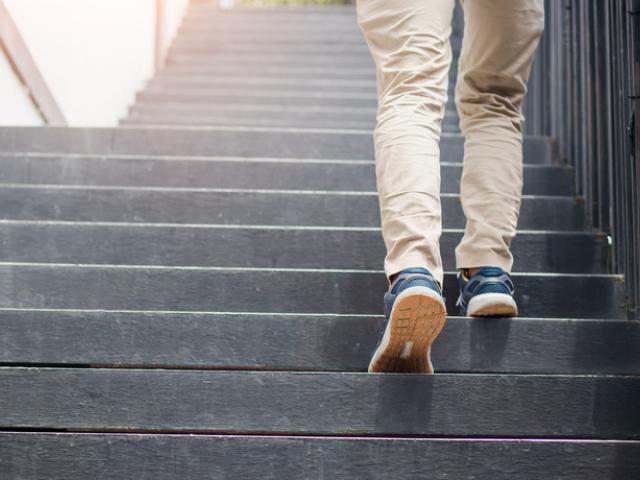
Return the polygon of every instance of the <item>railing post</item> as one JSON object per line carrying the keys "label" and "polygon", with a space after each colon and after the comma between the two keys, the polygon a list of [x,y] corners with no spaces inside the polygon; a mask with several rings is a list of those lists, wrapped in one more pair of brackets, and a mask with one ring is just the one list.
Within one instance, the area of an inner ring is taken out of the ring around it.
{"label": "railing post", "polygon": [[37,66],[24,40],[10,14],[3,0],[0,0],[0,53],[4,52],[15,73],[27,89],[30,98],[45,123],[56,126],[66,126],[67,122],[64,115]]}

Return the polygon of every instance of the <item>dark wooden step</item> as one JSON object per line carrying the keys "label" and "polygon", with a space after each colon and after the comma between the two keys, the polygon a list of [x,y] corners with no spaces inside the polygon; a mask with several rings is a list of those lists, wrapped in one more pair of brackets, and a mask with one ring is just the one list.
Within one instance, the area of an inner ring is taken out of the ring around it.
{"label": "dark wooden step", "polygon": [[190,29],[188,25],[184,25],[179,28],[176,37],[175,44],[187,44],[230,45],[234,43],[241,45],[248,44],[280,44],[285,48],[293,43],[300,45],[308,45],[321,44],[338,49],[354,47],[361,48],[366,45],[363,35],[360,30],[346,29],[336,29],[328,30],[304,26],[297,28],[291,25],[286,28],[251,28],[235,29],[230,26],[219,25],[219,29],[209,25],[192,25]]}
{"label": "dark wooden step", "polygon": [[[195,223],[318,226],[376,227],[380,225],[378,195],[374,192],[353,192],[331,191],[212,189],[190,188],[72,186],[58,185],[0,184],[0,218],[12,220],[58,220],[85,221]],[[571,197],[561,196],[523,196],[520,212],[519,228],[527,230],[549,230],[572,231],[585,229],[584,207]],[[464,228],[465,218],[458,194],[441,194],[441,201],[444,228]]]}
{"label": "dark wooden step", "polygon": [[203,63],[201,64],[171,64],[163,67],[161,72],[173,75],[191,76],[204,75],[221,75],[258,76],[263,75],[269,77],[273,76],[305,79],[314,78],[359,79],[370,80],[376,77],[372,66],[352,66],[344,65],[340,66],[332,65],[313,66],[279,65],[258,65],[234,63],[217,64]]}
{"label": "dark wooden step", "polygon": [[[284,109],[289,108],[314,107],[320,109],[339,108],[364,111],[369,110],[374,112],[367,119],[375,118],[378,102],[374,92],[370,90],[360,90],[356,92],[337,89],[322,89],[311,87],[284,86],[283,88],[261,87],[246,85],[239,85],[226,87],[213,84],[210,88],[176,88],[168,89],[151,86],[138,94],[135,107],[143,107],[157,109],[169,109],[178,106],[215,113],[217,106],[229,108],[235,106],[237,110],[253,107],[257,109],[276,108]],[[454,100],[453,87],[451,87],[448,99],[445,105],[446,117],[458,117]]]}
{"label": "dark wooden step", "polygon": [[302,53],[308,55],[353,55],[370,56],[368,47],[363,38],[358,42],[349,42],[349,37],[345,37],[345,42],[324,43],[320,38],[315,42],[310,42],[307,37],[304,42],[279,42],[269,41],[270,37],[262,38],[258,35],[254,41],[247,41],[246,37],[244,35],[236,37],[239,41],[214,41],[210,38],[195,40],[180,37],[171,44],[169,55],[213,53],[220,52],[230,53],[235,52],[241,53],[250,52],[261,53],[268,55],[275,53]]}
{"label": "dark wooden step", "polygon": [[276,11],[271,9],[248,9],[244,10],[228,9],[213,9],[200,7],[192,8],[186,13],[182,25],[199,24],[215,24],[233,26],[237,28],[278,28],[295,28],[299,26],[322,28],[343,28],[348,29],[357,28],[357,18],[355,8],[338,12],[331,9],[325,10],[318,9],[310,10],[293,8],[289,10]]}
{"label": "dark wooden step", "polygon": [[[309,160],[241,159],[228,158],[206,159],[195,158],[187,159],[159,157],[124,157],[45,155],[0,154],[0,183],[63,184],[80,185],[232,188],[376,191],[375,168],[373,161],[332,161],[314,162]],[[528,195],[570,195],[573,189],[571,171],[555,166],[525,165],[523,192]],[[462,170],[462,164],[444,163],[441,167],[441,192],[446,193],[458,193]]]}
{"label": "dark wooden step", "polygon": [[[173,125],[196,126],[227,126],[268,127],[288,127],[357,129],[373,129],[375,125],[375,114],[365,118],[361,115],[346,115],[341,119],[337,114],[319,115],[312,112],[302,112],[295,114],[280,115],[258,112],[254,115],[247,111],[215,114],[195,114],[187,112],[183,114],[171,112],[165,114],[153,112],[149,113],[140,113],[134,108],[130,115],[121,121],[120,125],[150,125],[169,126]],[[459,132],[458,122],[446,119],[443,123],[442,131],[454,133]]]}
{"label": "dark wooden step", "polygon": [[[209,104],[228,105],[263,108],[271,105],[281,107],[337,107],[377,110],[377,98],[370,92],[357,93],[340,91],[323,91],[302,89],[294,87],[288,89],[276,91],[272,89],[250,88],[241,86],[229,89],[217,88],[208,88],[202,91],[194,89],[185,89],[169,91],[148,88],[137,95],[137,104],[155,105],[159,107],[163,105],[180,103],[185,104],[205,105]],[[371,116],[375,121],[375,112]],[[365,128],[372,130],[371,125]]]}
{"label": "dark wooden step", "polygon": [[255,372],[88,368],[0,367],[0,428],[134,430],[192,431],[196,432],[370,435],[422,435],[445,436],[594,438],[640,439],[640,412],[637,407],[640,390],[640,376],[580,376],[439,374],[435,375],[298,372]]}
{"label": "dark wooden step", "polygon": [[[0,263],[0,308],[58,309],[145,310],[161,310],[228,312],[304,313],[382,314],[382,295],[388,286],[382,271],[344,270],[227,268],[219,267],[184,267],[54,264],[20,264]],[[514,273],[513,278],[516,288],[515,297],[522,317],[585,318],[621,318],[623,314],[622,277],[610,275],[587,275]],[[456,314],[457,281],[453,273],[447,273],[443,284],[449,313]]]}
{"label": "dark wooden step", "polygon": [[[265,96],[271,94],[283,97],[288,91],[290,96],[295,92],[297,97],[305,93],[312,95],[329,97],[331,93],[340,97],[351,96],[366,99],[377,99],[375,82],[367,80],[335,80],[319,78],[298,78],[249,76],[239,78],[233,75],[186,76],[168,75],[163,74],[150,81],[143,92],[159,95],[180,95],[184,97],[200,95],[209,95],[213,96],[225,91],[235,92],[233,91],[264,92]],[[449,101],[453,96],[455,82],[450,82],[449,87]],[[376,109],[375,107],[365,107]]]}
{"label": "dark wooden step", "polygon": [[267,65],[271,67],[293,65],[299,68],[314,67],[330,67],[371,68],[373,75],[375,66],[373,60],[370,56],[362,54],[350,55],[346,54],[334,55],[330,54],[324,55],[309,55],[302,53],[289,53],[283,52],[266,55],[251,52],[243,53],[237,52],[229,53],[217,52],[212,54],[200,54],[196,53],[175,55],[168,56],[166,60],[167,64],[176,65],[193,64],[197,65],[206,64],[215,66],[226,63],[240,67],[249,64],[254,66]]}
{"label": "dark wooden step", "polygon": [[[198,87],[180,84],[170,88],[152,85],[137,95],[135,107],[174,108],[179,105],[183,108],[189,107],[200,110],[216,113],[216,106],[236,107],[236,109],[247,109],[253,107],[257,109],[276,108],[317,108],[334,109],[339,108],[348,109],[369,110],[375,112],[366,119],[375,118],[378,102],[374,89],[355,87],[348,89],[338,87],[332,88],[288,84],[280,85],[276,84],[282,77],[270,77],[271,84],[263,86],[253,85],[249,83],[237,85],[212,82],[209,86]],[[458,117],[454,100],[453,87],[450,87],[449,97],[445,105],[446,113],[445,118]],[[245,78],[251,80],[261,78],[256,76]],[[214,78],[200,76],[205,83],[207,78]],[[301,79],[302,83],[312,79]],[[220,76],[223,80],[229,76]]]}
{"label": "dark wooden step", "polygon": [[313,15],[305,17],[299,15],[280,17],[271,16],[260,18],[250,15],[244,18],[240,18],[227,15],[220,15],[208,16],[187,14],[180,27],[180,33],[187,31],[191,32],[200,31],[233,30],[237,32],[248,31],[276,31],[280,30],[295,31],[303,35],[307,32],[320,32],[350,34],[355,35],[361,33],[355,15],[344,17],[326,17],[320,19]]}
{"label": "dark wooden step", "polygon": [[[163,104],[143,103],[131,108],[125,123],[146,123],[224,125],[274,126],[279,127],[336,128],[371,129],[375,128],[376,116],[375,109],[364,108],[328,107],[302,105],[298,106],[278,105],[256,106],[248,105],[212,104],[204,103],[199,106],[187,104]],[[458,128],[458,118],[448,118],[443,121],[443,129]]]}
{"label": "dark wooden step", "polygon": [[393,478],[412,480],[451,478],[458,480],[490,479],[495,480],[547,480],[551,479],[576,480],[630,480],[640,476],[640,442],[515,440],[407,439],[210,435],[122,434],[15,432],[1,432],[0,437],[0,455],[7,478],[23,478],[31,480],[63,479],[68,480],[146,478],[161,480],[189,479],[242,480],[257,478],[273,480],[312,478],[386,480]]}
{"label": "dark wooden step", "polygon": [[[211,128],[78,128],[35,127],[0,127],[0,152],[64,153],[147,155],[267,157],[275,158],[372,160],[374,156],[372,131],[357,131],[302,129],[221,127]],[[552,142],[548,137],[527,136],[524,141],[524,163],[548,164],[552,162]],[[441,142],[441,162],[460,162],[463,157],[463,137],[458,134],[443,135]]]}
{"label": "dark wooden step", "polygon": [[245,76],[241,77],[232,75],[188,76],[174,75],[159,73],[147,83],[148,88],[155,88],[167,90],[185,88],[232,88],[245,87],[284,90],[298,87],[311,91],[315,90],[360,93],[368,93],[376,95],[376,84],[375,79],[364,80],[352,79],[339,79],[313,78],[302,79],[298,78],[258,76]]}
{"label": "dark wooden step", "polygon": [[[0,244],[0,261],[60,263],[245,267],[362,269],[373,270],[382,268],[385,249],[379,229],[303,228],[235,226],[223,225],[131,224],[48,222],[19,222],[0,222],[3,240]],[[512,249],[515,259],[515,271],[528,272],[584,273],[607,273],[608,247],[605,237],[584,232],[520,232],[513,241]],[[455,270],[454,250],[462,235],[461,230],[445,230],[440,243],[445,269]]]}
{"label": "dark wooden step", "polygon": [[[240,314],[31,310],[0,310],[0,365],[67,365],[132,367],[294,370],[365,371],[386,323],[383,316]],[[495,319],[450,317],[433,347],[431,355],[437,372],[584,374],[636,374],[640,369],[640,322],[627,320],[511,319]]]}

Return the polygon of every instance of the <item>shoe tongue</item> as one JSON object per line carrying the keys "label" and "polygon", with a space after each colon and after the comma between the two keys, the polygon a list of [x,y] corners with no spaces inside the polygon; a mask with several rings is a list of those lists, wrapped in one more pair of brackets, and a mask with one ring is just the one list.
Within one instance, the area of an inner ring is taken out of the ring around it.
{"label": "shoe tongue", "polygon": [[479,273],[484,276],[498,276],[503,274],[504,272],[501,268],[497,267],[484,267],[480,269],[478,273]]}

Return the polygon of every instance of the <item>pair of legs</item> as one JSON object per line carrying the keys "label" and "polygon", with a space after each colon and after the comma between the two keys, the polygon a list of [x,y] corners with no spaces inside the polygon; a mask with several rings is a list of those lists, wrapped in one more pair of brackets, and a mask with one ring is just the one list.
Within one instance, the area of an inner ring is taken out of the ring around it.
{"label": "pair of legs", "polygon": [[[379,103],[375,133],[376,173],[383,237],[387,250],[384,267],[389,283],[391,276],[408,267],[426,267],[442,285],[443,270],[439,244],[442,228],[440,193],[439,144],[447,94],[452,53],[449,40],[455,0],[357,0],[358,21],[376,65]],[[461,0],[464,9],[465,27],[455,92],[455,100],[465,141],[460,197],[466,220],[464,235],[456,250],[456,268],[471,269],[484,266],[499,267],[510,274],[514,262],[509,248],[516,231],[522,192],[522,118],[521,109],[534,54],[544,25],[543,0]]]}

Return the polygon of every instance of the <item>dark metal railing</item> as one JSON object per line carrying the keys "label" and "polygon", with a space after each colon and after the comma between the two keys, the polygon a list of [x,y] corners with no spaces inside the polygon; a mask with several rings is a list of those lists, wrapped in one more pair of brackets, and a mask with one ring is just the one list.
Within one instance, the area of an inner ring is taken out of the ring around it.
{"label": "dark metal railing", "polygon": [[527,133],[549,135],[557,139],[558,160],[575,168],[575,192],[584,204],[590,226],[608,236],[610,244],[610,272],[624,274],[625,306],[630,318],[640,318],[640,202],[638,161],[640,150],[640,0],[545,0],[546,26],[530,81],[530,91],[524,106]]}

